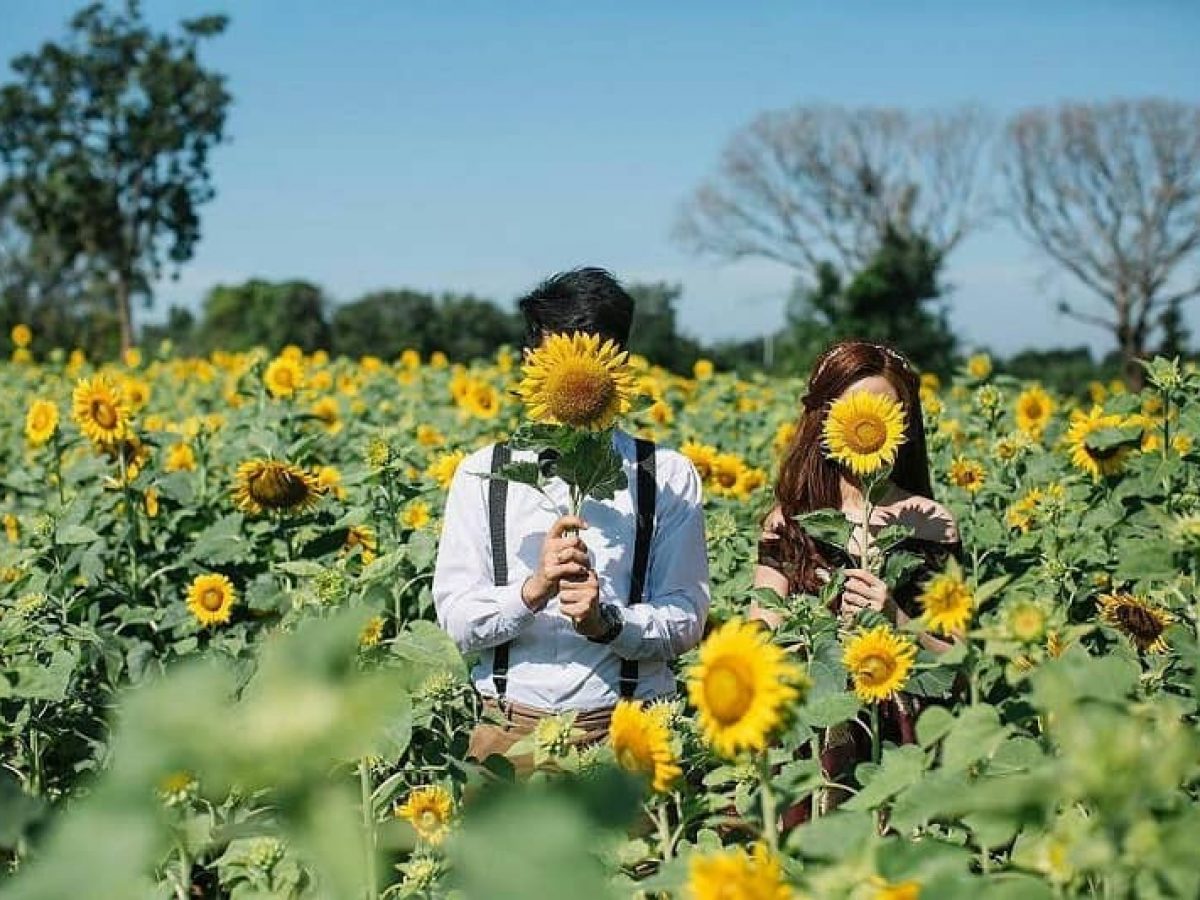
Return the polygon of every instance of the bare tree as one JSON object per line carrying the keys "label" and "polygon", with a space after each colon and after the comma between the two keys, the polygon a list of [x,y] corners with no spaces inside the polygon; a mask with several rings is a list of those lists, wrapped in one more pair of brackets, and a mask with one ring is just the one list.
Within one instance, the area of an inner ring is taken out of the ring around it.
{"label": "bare tree", "polygon": [[1005,166],[1013,218],[1024,235],[1105,302],[1107,314],[1088,313],[1060,302],[1059,309],[1074,319],[1103,328],[1114,336],[1123,358],[1126,377],[1135,386],[1142,384],[1142,371],[1136,360],[1146,355],[1165,312],[1200,294],[1200,271],[1191,268],[1200,247],[1200,106],[1152,99],[1091,104],[1071,104],[1023,112],[1012,119],[1007,130]]}
{"label": "bare tree", "polygon": [[888,227],[902,234],[919,234],[943,254],[953,248],[987,212],[985,167],[991,130],[989,120],[976,108],[921,114],[888,109],[848,109],[819,105],[764,113],[734,135],[724,152],[717,172],[685,202],[676,224],[675,237],[692,250],[729,259],[763,256],[808,273],[830,259],[849,270],[860,268],[878,248]]}

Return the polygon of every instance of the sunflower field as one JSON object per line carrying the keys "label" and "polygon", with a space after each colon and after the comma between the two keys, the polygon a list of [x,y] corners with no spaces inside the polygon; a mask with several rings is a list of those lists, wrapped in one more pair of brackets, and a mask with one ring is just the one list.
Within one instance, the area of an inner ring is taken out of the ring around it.
{"label": "sunflower field", "polygon": [[[735,378],[701,362],[690,379],[632,360],[641,400],[625,427],[683,450],[703,475],[713,601],[707,641],[681,661],[679,700],[617,710],[609,743],[581,751],[571,744],[571,716],[545,720],[530,743],[539,771],[517,784],[508,766],[465,761],[468,733],[481,714],[464,659],[434,623],[430,586],[444,490],[466,452],[511,433],[521,417],[516,355],[452,366],[443,355],[351,360],[295,350],[175,358],[167,345],[105,365],[39,347],[35,335],[14,329],[12,358],[0,370],[0,896],[22,900],[184,898],[843,898],[1197,897],[1200,893],[1199,601],[1200,597],[1200,373],[1173,360],[1153,360],[1143,393],[1095,383],[1066,398],[994,373],[986,356],[973,357],[949,384],[927,376],[922,391],[937,497],[958,519],[966,556],[925,593],[966,625],[965,639],[936,657],[883,625],[846,634],[820,597],[756,598],[784,616],[774,633],[746,624],[757,545],[774,471],[805,391],[801,379]],[[866,659],[906,693],[937,698],[918,718],[914,743],[882,745],[856,770],[852,797],[829,808],[822,769],[803,749],[818,733],[871,712],[878,693],[858,677]],[[811,821],[787,828],[788,811],[813,800]]]}

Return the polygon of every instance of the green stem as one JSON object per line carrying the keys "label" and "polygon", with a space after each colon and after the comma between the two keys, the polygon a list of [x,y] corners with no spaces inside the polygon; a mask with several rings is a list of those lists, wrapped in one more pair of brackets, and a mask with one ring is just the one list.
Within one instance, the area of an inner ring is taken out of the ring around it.
{"label": "green stem", "polygon": [[371,800],[372,788],[368,761],[364,758],[359,761],[360,788],[366,882],[366,897],[370,900],[378,900],[379,896],[378,874],[375,855],[377,843],[373,805]]}
{"label": "green stem", "polygon": [[658,803],[651,814],[656,826],[660,847],[661,858],[664,863],[669,861],[673,856],[674,839],[668,819],[665,804]]}
{"label": "green stem", "polygon": [[761,807],[763,823],[763,832],[769,847],[773,852],[778,852],[778,833],[776,807],[776,801],[770,782],[770,769],[768,755],[768,751],[764,750],[759,757],[760,791]]}
{"label": "green stem", "polygon": [[191,862],[186,847],[185,842],[182,838],[177,841],[177,850],[179,858],[179,876],[175,892],[178,900],[189,900],[191,893]]}
{"label": "green stem", "polygon": [[870,705],[871,729],[872,760],[875,764],[879,764],[881,760],[881,743],[880,734],[879,703],[875,702]]}

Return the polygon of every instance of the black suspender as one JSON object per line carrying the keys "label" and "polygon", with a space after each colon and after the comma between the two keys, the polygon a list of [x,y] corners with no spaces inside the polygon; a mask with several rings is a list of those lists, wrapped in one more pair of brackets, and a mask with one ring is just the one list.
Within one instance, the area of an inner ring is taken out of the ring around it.
{"label": "black suspender", "polygon": [[[489,520],[494,584],[499,587],[506,586],[508,582],[508,566],[505,527],[507,491],[507,481],[494,479],[489,482]],[[493,670],[493,684],[498,697],[502,699],[506,694],[509,659],[509,641],[494,647]],[[506,443],[497,443],[493,450],[491,461],[491,472],[496,473],[511,460],[511,451]]]}
{"label": "black suspender", "polygon": [[[636,529],[633,564],[628,605],[639,603],[643,600],[656,511],[657,486],[654,443],[643,439],[636,439]],[[619,686],[620,697],[628,699],[635,696],[640,665],[635,659],[621,659]]]}
{"label": "black suspender", "polygon": [[[628,606],[641,602],[644,594],[656,511],[657,490],[654,442],[636,438],[636,532]],[[507,481],[491,480],[489,487],[489,521],[494,579],[495,586],[506,586],[508,581],[508,565],[505,532]],[[493,648],[492,680],[498,699],[506,696],[510,643],[506,642]],[[622,659],[619,680],[619,695],[624,698],[631,698],[635,695],[638,678],[638,661]],[[490,470],[494,473],[511,460],[511,452],[507,444],[497,443],[493,451]]]}

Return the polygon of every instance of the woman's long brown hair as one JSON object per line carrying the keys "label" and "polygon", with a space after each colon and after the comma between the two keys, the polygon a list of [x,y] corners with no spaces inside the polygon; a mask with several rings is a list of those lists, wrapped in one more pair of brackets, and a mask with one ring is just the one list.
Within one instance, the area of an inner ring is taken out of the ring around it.
{"label": "woman's long brown hair", "polygon": [[898,451],[890,480],[905,491],[932,499],[933,495],[919,392],[919,377],[903,356],[888,346],[864,341],[842,341],[828,348],[814,363],[795,433],[783,456],[775,486],[776,507],[783,520],[769,526],[780,538],[771,542],[776,556],[783,564],[793,590],[816,592],[821,586],[816,574],[817,566],[829,567],[811,537],[795,522],[794,516],[822,509],[841,509],[840,467],[824,455],[823,428],[830,405],[852,385],[865,378],[882,376],[894,387],[905,412],[905,439]]}

